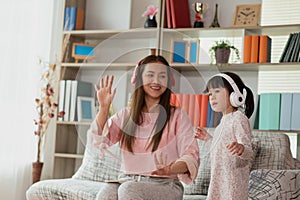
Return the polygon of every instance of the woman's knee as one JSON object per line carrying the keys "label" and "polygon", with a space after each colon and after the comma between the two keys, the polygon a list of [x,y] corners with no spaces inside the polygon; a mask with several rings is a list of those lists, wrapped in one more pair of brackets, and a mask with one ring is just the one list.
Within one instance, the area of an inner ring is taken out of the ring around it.
{"label": "woman's knee", "polygon": [[97,194],[96,199],[97,200],[118,200],[118,190],[119,184],[113,184],[109,183],[102,187],[101,188]]}

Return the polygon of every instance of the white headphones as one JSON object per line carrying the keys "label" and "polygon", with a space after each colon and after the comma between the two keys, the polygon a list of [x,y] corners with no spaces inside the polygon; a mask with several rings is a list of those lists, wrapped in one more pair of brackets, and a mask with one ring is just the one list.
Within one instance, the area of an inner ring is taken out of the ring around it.
{"label": "white headphones", "polygon": [[247,93],[245,88],[243,88],[243,94],[241,93],[233,79],[228,75],[223,73],[219,73],[211,77],[212,78],[216,76],[218,76],[222,77],[229,82],[234,91],[230,94],[230,102],[233,107],[239,107],[243,105],[244,105],[246,98]]}

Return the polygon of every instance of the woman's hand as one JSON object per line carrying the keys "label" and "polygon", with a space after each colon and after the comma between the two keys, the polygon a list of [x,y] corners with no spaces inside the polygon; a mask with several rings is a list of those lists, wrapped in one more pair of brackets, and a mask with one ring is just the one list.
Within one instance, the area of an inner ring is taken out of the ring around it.
{"label": "woman's hand", "polygon": [[109,109],[110,104],[111,104],[115,94],[116,90],[117,89],[113,89],[112,91],[112,86],[114,78],[114,76],[110,76],[106,75],[104,79],[102,78],[101,78],[99,86],[95,85],[95,89],[97,93],[97,98],[100,106],[103,107],[108,107]]}
{"label": "woman's hand", "polygon": [[236,142],[232,142],[232,143],[226,146],[226,148],[230,151],[232,155],[236,155],[238,156],[242,155],[242,154],[244,151],[244,145],[240,144]]}
{"label": "woman's hand", "polygon": [[194,137],[198,139],[204,140],[205,141],[209,138],[208,135],[207,131],[203,128],[199,127],[194,127]]}

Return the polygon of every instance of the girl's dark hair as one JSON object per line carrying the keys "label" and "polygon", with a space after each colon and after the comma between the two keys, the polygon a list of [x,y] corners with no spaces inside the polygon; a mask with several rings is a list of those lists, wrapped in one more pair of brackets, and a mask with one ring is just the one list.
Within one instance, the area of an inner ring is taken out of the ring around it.
{"label": "girl's dark hair", "polygon": [[[245,103],[245,114],[249,119],[253,113],[254,109],[254,98],[253,93],[251,89],[245,85],[241,78],[236,74],[231,72],[222,72],[225,74],[231,77],[236,84],[240,92],[243,93],[243,89],[245,88],[247,93]],[[205,92],[208,92],[210,88],[217,88],[219,87],[226,88],[229,92],[230,95],[234,91],[232,87],[228,81],[224,78],[220,76],[213,76],[208,82],[206,86]]]}
{"label": "girl's dark hair", "polygon": [[144,70],[146,64],[151,63],[160,63],[165,65],[167,69],[167,73],[168,79],[166,91],[162,95],[160,99],[159,106],[160,111],[156,123],[156,129],[154,133],[152,133],[153,136],[150,143],[147,148],[152,147],[152,153],[157,149],[161,139],[163,131],[166,125],[170,118],[171,109],[170,100],[171,92],[170,88],[171,84],[171,71],[168,63],[164,57],[155,55],[151,55],[146,57],[140,61],[136,71],[136,82],[134,87],[134,91],[132,95],[131,100],[130,114],[124,125],[121,138],[121,143],[128,151],[132,152],[132,145],[135,139],[135,133],[137,126],[142,124],[144,120],[142,113],[142,109],[145,105],[145,92],[143,88],[142,73]]}

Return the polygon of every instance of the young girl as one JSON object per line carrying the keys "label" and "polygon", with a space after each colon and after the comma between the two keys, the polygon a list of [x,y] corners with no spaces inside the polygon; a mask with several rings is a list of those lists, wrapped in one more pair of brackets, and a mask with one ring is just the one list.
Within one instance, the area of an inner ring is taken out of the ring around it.
{"label": "young girl", "polygon": [[108,183],[98,192],[97,199],[136,199],[151,199],[163,200],[176,199],[181,200],[183,196],[183,187],[179,179],[189,185],[196,177],[199,165],[199,151],[197,142],[193,136],[193,130],[192,125],[187,115],[181,109],[170,106],[170,98],[171,92],[170,87],[175,83],[168,63],[163,57],[152,55],[141,60],[135,69],[132,79],[134,87],[131,106],[118,112],[109,119],[108,118],[109,107],[112,101],[116,91],[112,86],[114,77],[106,77],[100,80],[100,86],[95,88],[97,92],[97,96],[100,106],[98,114],[89,131],[93,136],[94,140],[93,142],[99,149],[103,148],[103,153],[107,152],[104,147],[110,146],[119,142],[122,156],[121,169],[124,174],[120,177],[129,181],[118,183]]}
{"label": "young girl", "polygon": [[243,82],[239,76],[233,73],[228,72],[215,75],[208,81],[206,90],[209,94],[209,99],[212,109],[216,112],[222,112],[223,114],[220,124],[216,127],[213,137],[208,134],[204,128],[197,127],[195,135],[196,138],[207,141],[211,140],[210,148],[211,168],[211,178],[209,187],[207,200],[244,200],[248,199],[248,183],[250,171],[248,161],[253,153],[251,145],[251,129],[249,119],[253,113],[254,107],[253,93]]}

